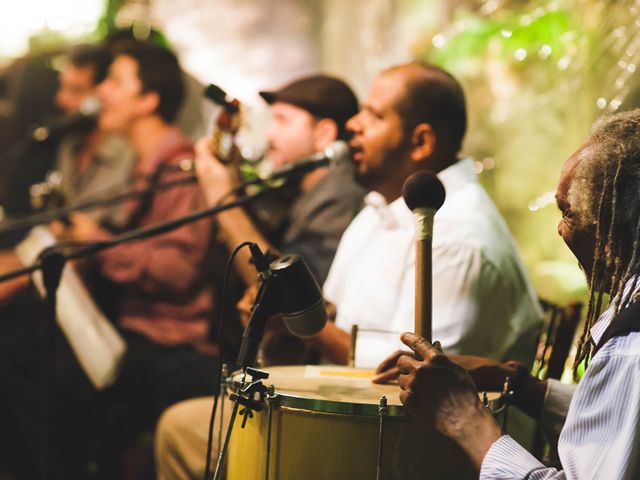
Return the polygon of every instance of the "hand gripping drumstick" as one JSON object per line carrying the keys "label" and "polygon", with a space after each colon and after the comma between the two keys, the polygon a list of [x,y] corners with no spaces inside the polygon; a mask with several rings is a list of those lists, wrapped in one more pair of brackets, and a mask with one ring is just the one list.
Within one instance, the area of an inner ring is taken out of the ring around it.
{"label": "hand gripping drumstick", "polygon": [[405,202],[414,215],[415,225],[416,252],[415,281],[415,333],[432,343],[432,253],[433,221],[435,213],[443,205],[445,198],[445,190],[440,180],[434,175],[423,170],[412,175],[403,183],[402,194]]}

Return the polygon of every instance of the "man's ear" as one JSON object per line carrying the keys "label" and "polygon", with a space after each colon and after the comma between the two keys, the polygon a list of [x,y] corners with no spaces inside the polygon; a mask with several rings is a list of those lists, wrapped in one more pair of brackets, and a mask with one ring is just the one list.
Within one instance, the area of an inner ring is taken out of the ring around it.
{"label": "man's ear", "polygon": [[336,123],[334,120],[327,118],[323,118],[316,122],[314,129],[314,146],[317,151],[321,151],[338,138],[338,128]]}
{"label": "man's ear", "polygon": [[150,91],[140,95],[140,110],[143,115],[151,115],[157,112],[159,105],[160,101],[160,97],[158,93],[154,91]]}
{"label": "man's ear", "polygon": [[427,123],[421,123],[415,127],[411,135],[412,148],[411,155],[411,160],[415,162],[421,161],[431,156],[435,150],[436,142],[436,135],[431,125]]}

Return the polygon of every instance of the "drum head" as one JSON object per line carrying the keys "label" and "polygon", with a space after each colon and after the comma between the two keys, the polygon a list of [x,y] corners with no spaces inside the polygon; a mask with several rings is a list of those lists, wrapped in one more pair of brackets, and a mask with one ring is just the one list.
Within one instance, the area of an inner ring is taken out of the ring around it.
{"label": "drum head", "polygon": [[[400,417],[408,416],[399,399],[400,388],[397,384],[381,385],[372,383],[371,378],[375,375],[373,370],[330,365],[319,366],[293,366],[271,367],[266,370],[270,377],[262,382],[266,385],[273,385],[278,396],[278,405],[285,407],[303,409],[319,412],[354,415],[379,416],[378,407],[381,397],[385,396],[388,406],[386,416]],[[501,404],[501,395],[496,392],[487,392],[487,400],[492,411],[497,410]],[[237,374],[234,379],[239,380],[241,374]]]}

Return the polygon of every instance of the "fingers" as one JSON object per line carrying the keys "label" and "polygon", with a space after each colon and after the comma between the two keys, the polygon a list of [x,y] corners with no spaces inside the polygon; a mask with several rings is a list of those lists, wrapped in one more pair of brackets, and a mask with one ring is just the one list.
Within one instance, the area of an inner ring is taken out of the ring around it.
{"label": "fingers", "polygon": [[397,360],[401,355],[405,354],[412,355],[412,352],[405,351],[401,350],[397,350],[382,361],[378,366],[375,371],[376,375],[377,374],[384,372],[395,366]]}
{"label": "fingers", "polygon": [[382,372],[378,373],[372,377],[372,382],[377,384],[381,384],[390,383],[397,379],[400,374],[400,372],[397,367],[394,366]]}
{"label": "fingers", "polygon": [[408,355],[401,355],[398,359],[396,364],[396,368],[403,374],[407,374],[416,370],[423,364],[421,362],[412,356]]}
{"label": "fingers", "polygon": [[406,332],[401,335],[401,341],[410,348],[423,359],[427,359],[443,351],[440,349],[439,351],[425,339],[413,333]]}
{"label": "fingers", "polygon": [[196,142],[194,146],[194,150],[198,158],[205,158],[211,156],[211,139],[207,137],[203,137]]}

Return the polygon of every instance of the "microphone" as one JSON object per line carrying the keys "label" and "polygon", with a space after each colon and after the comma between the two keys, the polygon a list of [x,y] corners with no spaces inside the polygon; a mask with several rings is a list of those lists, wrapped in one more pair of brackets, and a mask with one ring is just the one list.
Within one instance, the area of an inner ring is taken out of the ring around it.
{"label": "microphone", "polygon": [[280,314],[289,332],[297,337],[306,338],[316,335],[325,327],[327,315],[321,290],[315,278],[300,256],[296,255],[286,255],[269,263],[256,245],[251,245],[252,258],[262,280],[250,318],[243,334],[237,365],[242,368],[253,365],[257,356],[268,318],[274,315]]}
{"label": "microphone", "polygon": [[297,255],[286,255],[270,263],[270,267],[277,294],[277,303],[285,325],[291,334],[303,338],[309,338],[319,333],[325,326],[327,319],[327,315],[321,289],[305,262]]}
{"label": "microphone", "polygon": [[300,161],[292,163],[281,168],[277,169],[266,175],[261,177],[261,180],[265,181],[305,174],[321,167],[334,166],[338,163],[340,159],[348,153],[349,148],[346,142],[339,140],[333,142],[320,152]]}
{"label": "microphone", "polygon": [[81,103],[78,112],[60,117],[38,126],[34,128],[30,135],[31,140],[40,143],[46,141],[51,138],[59,135],[71,129],[86,125],[92,124],[98,116],[101,106],[99,100],[95,97],[91,96],[84,99]]}
{"label": "microphone", "polygon": [[405,202],[414,215],[416,242],[415,299],[415,333],[432,342],[432,253],[433,223],[434,215],[444,202],[445,198],[445,189],[440,180],[434,175],[423,170],[412,175],[403,183],[402,194]]}
{"label": "microphone", "polygon": [[237,112],[240,107],[239,101],[232,97],[227,94],[223,89],[218,86],[214,84],[211,84],[205,88],[203,92],[204,96],[215,103],[232,112]]}
{"label": "microphone", "polygon": [[[248,181],[247,185],[258,183],[305,174],[321,167],[337,165],[342,157],[348,153],[349,148],[346,142],[340,140],[332,143],[320,152],[300,161],[289,164],[283,167],[261,175],[256,179]],[[188,172],[195,170],[195,159],[185,159],[175,166],[168,166],[166,170],[174,170]]]}

